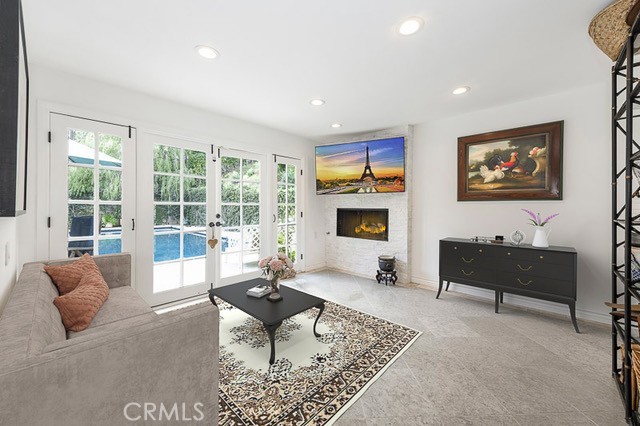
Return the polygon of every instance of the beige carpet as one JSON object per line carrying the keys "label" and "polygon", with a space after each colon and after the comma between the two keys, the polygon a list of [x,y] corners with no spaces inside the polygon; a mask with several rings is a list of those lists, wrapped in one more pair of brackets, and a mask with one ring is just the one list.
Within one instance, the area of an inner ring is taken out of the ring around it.
{"label": "beige carpet", "polygon": [[237,309],[220,302],[220,358],[219,425],[330,425],[418,338],[421,332],[328,301],[316,329],[322,335],[317,339],[313,334],[313,324],[318,310],[312,309],[283,322],[276,334],[276,361],[271,367],[268,362],[270,347],[267,335],[261,323]]}

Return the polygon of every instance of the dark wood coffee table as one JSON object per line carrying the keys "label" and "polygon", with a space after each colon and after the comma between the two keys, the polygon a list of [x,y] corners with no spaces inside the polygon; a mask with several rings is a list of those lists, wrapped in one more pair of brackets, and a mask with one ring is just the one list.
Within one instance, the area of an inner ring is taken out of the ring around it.
{"label": "dark wood coffee table", "polygon": [[253,287],[267,283],[264,279],[258,278],[247,281],[209,290],[209,298],[216,307],[215,296],[262,322],[269,337],[271,348],[269,363],[273,364],[275,360],[275,332],[284,320],[312,308],[318,308],[319,311],[314,323],[313,332],[316,337],[321,337],[316,331],[316,325],[325,307],[325,300],[297,290],[284,286],[280,286],[280,290],[283,300],[276,302],[270,302],[265,298],[255,298],[246,295],[246,291]]}

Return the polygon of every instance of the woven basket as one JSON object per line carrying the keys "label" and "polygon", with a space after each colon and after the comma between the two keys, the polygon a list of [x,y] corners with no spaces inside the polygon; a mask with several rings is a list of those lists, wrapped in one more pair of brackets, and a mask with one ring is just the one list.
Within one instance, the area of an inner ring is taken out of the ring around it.
{"label": "woven basket", "polygon": [[640,393],[640,347],[636,344],[632,344],[632,364],[631,379],[632,397],[631,401],[633,410],[638,410],[638,396]]}
{"label": "woven basket", "polygon": [[598,48],[604,52],[611,60],[616,61],[624,45],[629,32],[630,27],[626,21],[629,13],[637,0],[616,0],[597,14],[590,23],[589,28],[589,34]]}

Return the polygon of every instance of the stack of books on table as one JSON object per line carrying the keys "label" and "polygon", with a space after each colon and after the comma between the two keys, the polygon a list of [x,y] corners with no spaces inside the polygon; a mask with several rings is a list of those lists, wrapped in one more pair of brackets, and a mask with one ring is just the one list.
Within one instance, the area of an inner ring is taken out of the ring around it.
{"label": "stack of books on table", "polygon": [[257,286],[249,289],[246,293],[249,296],[253,297],[260,298],[269,294],[271,291],[269,284],[265,284],[264,286]]}

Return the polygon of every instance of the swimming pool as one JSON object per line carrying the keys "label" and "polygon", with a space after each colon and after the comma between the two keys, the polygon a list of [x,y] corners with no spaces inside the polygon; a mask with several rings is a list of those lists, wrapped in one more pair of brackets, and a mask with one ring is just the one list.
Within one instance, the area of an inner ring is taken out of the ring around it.
{"label": "swimming pool", "polygon": [[[180,233],[156,233],[154,236],[154,262],[158,262],[176,260],[180,258]],[[205,255],[206,251],[206,237],[203,231],[198,233],[187,233],[183,234],[184,254],[183,258],[191,258]],[[100,254],[109,254],[120,253],[122,250],[122,243],[120,238],[114,239],[103,239],[99,240],[98,246]],[[161,227],[157,227],[154,232],[164,232],[176,230],[175,228]],[[115,234],[116,232],[102,231],[101,235]]]}

